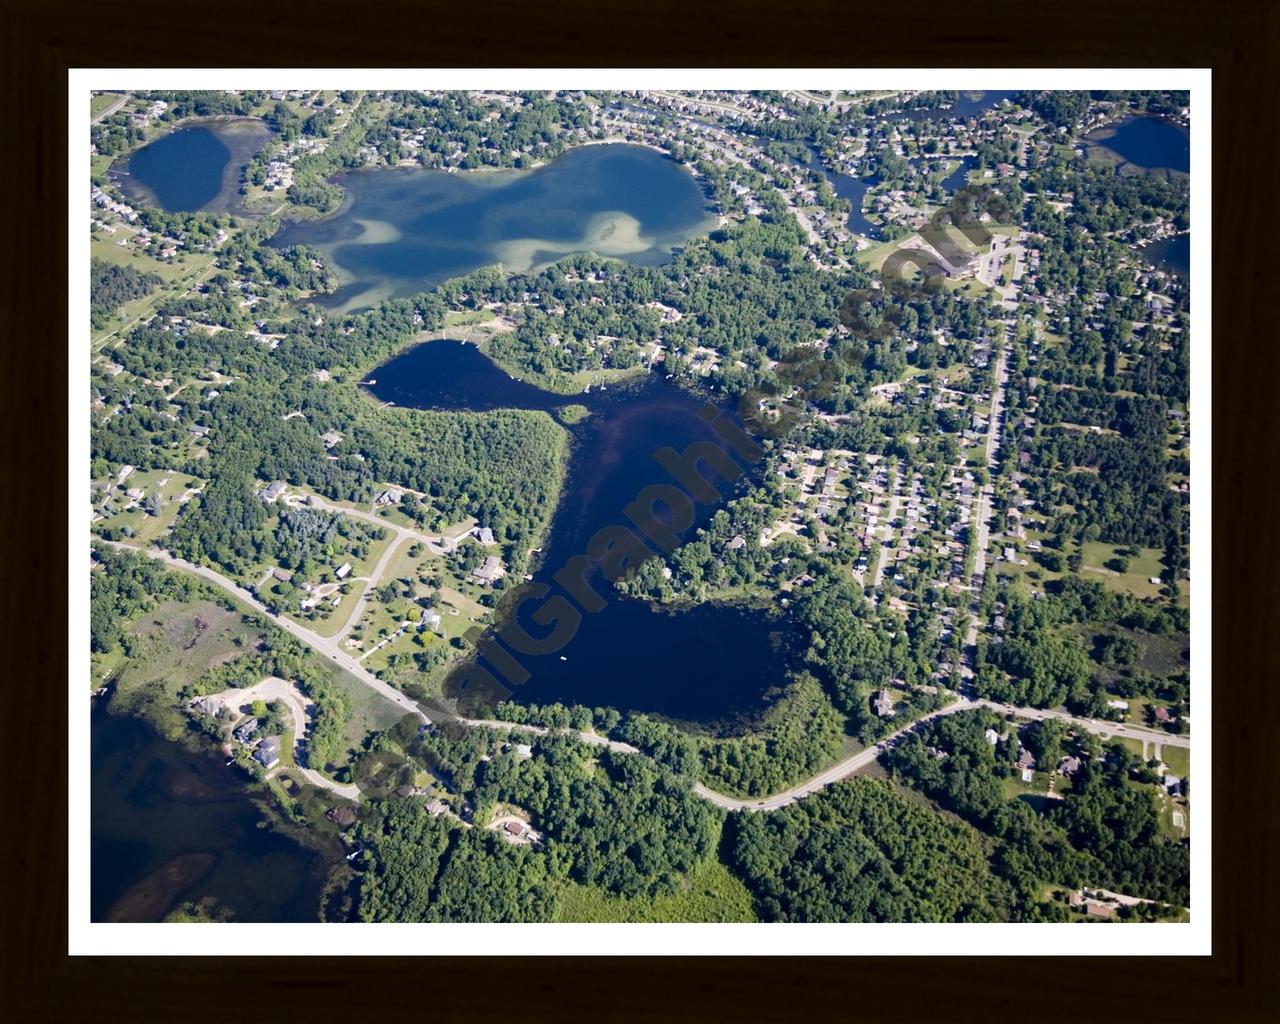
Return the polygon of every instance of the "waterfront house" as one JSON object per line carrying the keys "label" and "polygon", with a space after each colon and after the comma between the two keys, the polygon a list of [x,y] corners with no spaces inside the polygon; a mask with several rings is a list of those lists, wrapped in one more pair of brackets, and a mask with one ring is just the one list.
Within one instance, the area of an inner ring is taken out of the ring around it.
{"label": "waterfront house", "polygon": [[277,736],[264,739],[259,744],[253,755],[254,759],[266,769],[270,769],[280,762],[281,738]]}

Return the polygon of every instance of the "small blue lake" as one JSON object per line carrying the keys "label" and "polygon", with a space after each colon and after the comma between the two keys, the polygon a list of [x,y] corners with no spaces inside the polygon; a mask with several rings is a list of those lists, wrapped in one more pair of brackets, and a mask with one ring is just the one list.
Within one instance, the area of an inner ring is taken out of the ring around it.
{"label": "small blue lake", "polygon": [[1133,118],[1119,124],[1095,131],[1086,137],[1086,141],[1109,151],[1126,163],[1147,170],[1169,170],[1187,173],[1190,168],[1190,138],[1186,129],[1165,119],[1145,116]]}
{"label": "small blue lake", "polygon": [[249,157],[263,145],[271,133],[264,123],[257,119],[240,118],[194,124],[169,133],[112,165],[111,176],[132,199],[171,212],[228,212],[237,205],[240,172]]}

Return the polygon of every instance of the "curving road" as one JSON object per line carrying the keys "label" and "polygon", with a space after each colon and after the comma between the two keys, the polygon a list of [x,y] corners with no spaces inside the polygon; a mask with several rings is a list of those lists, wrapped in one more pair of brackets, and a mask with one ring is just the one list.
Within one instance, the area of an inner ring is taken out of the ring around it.
{"label": "curving road", "polygon": [[[1054,718],[1106,738],[1128,738],[1174,747],[1190,749],[1190,737],[1136,725],[1074,716],[1064,711],[1013,706],[984,699],[961,698],[902,727],[875,745],[842,760],[796,786],[765,797],[744,799],[722,794],[698,782],[694,787],[695,794],[727,810],[774,811],[850,776],[875,761],[892,743],[929,720],[982,706],[1000,714],[1012,714],[1032,721]],[[195,573],[255,608],[260,613],[402,709],[429,722],[433,720],[409,696],[380,680],[339,648],[336,639],[323,638],[287,618],[273,614],[254,595],[212,569],[190,563],[163,550],[103,541],[107,546],[144,554],[175,568]],[[589,732],[566,729],[558,730],[491,719],[454,718],[459,724],[510,732],[517,729],[543,735],[556,731],[576,736],[580,741],[622,753],[637,754],[642,752],[632,745]],[[332,782],[324,787],[336,791]]]}
{"label": "curving road", "polygon": [[97,115],[91,118],[91,124],[96,124],[119,110],[131,98],[131,93],[125,92],[119,99],[103,110]]}
{"label": "curving road", "polygon": [[1057,719],[1106,738],[1129,738],[1190,749],[1190,737],[1176,735],[1142,726],[1078,717],[1064,711],[1018,707],[983,699],[962,698],[911,722],[874,745],[835,764],[806,781],[788,789],[763,798],[745,799],[727,796],[698,783],[693,788],[698,795],[727,810],[767,811],[776,810],[850,776],[873,762],[900,738],[929,720],[963,711],[985,708],[1000,714],[1013,714],[1031,720]]}
{"label": "curving road", "polygon": [[764,798],[744,799],[724,795],[698,782],[693,789],[698,795],[727,810],[766,811],[777,810],[854,774],[874,761],[899,738],[932,719],[977,707],[979,703],[962,698],[950,704],[910,723],[879,742],[835,764],[806,781],[788,789]]}
{"label": "curving road", "polygon": [[233,689],[210,695],[225,705],[235,708],[259,698],[268,701],[282,701],[287,705],[294,723],[294,739],[295,765],[283,770],[301,775],[312,785],[353,801],[359,801],[360,791],[356,785],[339,783],[310,768],[306,768],[296,763],[296,753],[298,746],[306,737],[309,708],[313,702],[300,693],[292,683],[277,677],[267,677],[250,687]]}
{"label": "curving road", "polygon": [[[404,527],[380,518],[374,514],[331,504],[316,495],[297,496],[300,500],[286,503],[296,505],[306,505],[364,520],[390,532],[393,536],[387,548],[371,572],[366,584],[347,613],[346,621],[334,636],[335,642],[344,638],[357,623],[368,601],[370,592],[380,583],[388,565],[405,540],[423,544],[435,555],[445,555],[445,550],[441,546],[439,537],[432,537],[410,528]],[[294,495],[286,495],[279,500],[285,500]]]}
{"label": "curving road", "polygon": [[210,568],[193,564],[160,549],[135,547],[118,542],[102,542],[109,546],[147,555],[172,567],[195,573],[253,607],[257,611],[296,638],[314,649],[328,660],[346,670],[360,681],[405,711],[430,720],[417,704],[400,691],[379,679],[340,648],[337,638],[322,637],[284,616],[274,614],[249,591]]}

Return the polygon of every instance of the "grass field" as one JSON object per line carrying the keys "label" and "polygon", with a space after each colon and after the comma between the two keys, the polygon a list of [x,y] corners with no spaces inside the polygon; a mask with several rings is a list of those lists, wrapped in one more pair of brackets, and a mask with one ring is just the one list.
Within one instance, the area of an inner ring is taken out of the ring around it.
{"label": "grass field", "polygon": [[384,731],[397,723],[405,715],[401,709],[347,672],[339,670],[333,674],[337,686],[347,694],[351,701],[352,713],[344,731],[344,740],[349,751],[355,752],[360,749],[366,736],[371,733]]}
{"label": "grass field", "polygon": [[459,326],[465,326],[488,322],[494,319],[495,315],[492,310],[484,309],[480,310],[466,310],[462,311],[454,310],[447,311],[444,316],[444,327]]}
{"label": "grass field", "polygon": [[598,890],[569,882],[561,890],[556,920],[563,922],[752,922],[756,920],[748,890],[722,863],[712,860],[695,869],[686,879],[680,890],[672,894],[654,897],[619,898],[607,895]]}
{"label": "grass field", "polygon": [[117,93],[99,93],[91,97],[90,102],[90,113],[91,117],[96,117],[115,104],[121,99],[121,95]]}
{"label": "grass field", "polygon": [[214,268],[216,259],[214,254],[187,255],[169,264],[117,244],[131,229],[121,226],[115,235],[102,234],[91,241],[91,255],[119,265],[131,266],[143,273],[157,273],[165,282],[149,295],[127,302],[117,310],[106,326],[91,333],[91,345],[95,348],[109,338],[123,333],[124,329],[152,317],[157,306],[164,300],[180,294],[196,284]]}
{"label": "grass field", "polygon": [[[125,542],[145,546],[163,536],[172,526],[183,506],[175,499],[189,488],[199,483],[198,479],[192,476],[167,470],[137,471],[129,476],[122,487],[112,488],[112,514],[94,523],[94,530],[131,528],[134,536]],[[158,514],[153,516],[145,512],[137,505],[123,510],[120,506],[132,500],[125,497],[125,491],[134,488],[144,491],[144,497],[156,497],[159,502]]]}
{"label": "grass field", "polygon": [[[316,608],[314,617],[293,608],[288,613],[291,618],[322,636],[333,637],[348,623],[352,607],[366,587],[380,585],[383,581],[366,582],[387,547],[396,541],[395,535],[387,531],[384,540],[369,542],[367,555],[356,557],[350,548],[345,547],[332,555],[328,571],[320,574],[320,578],[309,582],[335,582],[335,573],[342,563],[350,563],[352,568],[343,587],[321,600]],[[331,604],[332,598],[342,591],[346,591],[336,607]],[[266,565],[256,569],[258,580],[270,566]],[[370,530],[377,529],[373,525],[358,521]]]}
{"label": "grass field", "polygon": [[260,632],[240,615],[208,601],[182,603],[169,601],[142,615],[133,628],[137,641],[129,657],[119,662],[115,677],[116,691],[113,700],[129,712],[144,715],[167,737],[176,738],[186,730],[186,715],[174,705],[178,692],[201,676],[213,665],[226,663],[242,652],[248,652],[261,637]]}
{"label": "grass field", "polygon": [[1168,767],[1170,773],[1180,778],[1187,778],[1190,774],[1190,749],[1170,746],[1163,746],[1162,751],[1162,759]]}
{"label": "grass field", "polygon": [[1109,586],[1121,588],[1140,597],[1154,597],[1159,595],[1161,585],[1148,582],[1153,577],[1160,577],[1164,570],[1161,563],[1162,553],[1158,548],[1140,548],[1138,554],[1130,560],[1125,574],[1118,574],[1105,566],[1108,561],[1118,557],[1122,548],[1100,542],[1087,542],[1082,546],[1083,566],[1094,571],[1087,574],[1105,583],[1110,580]]}

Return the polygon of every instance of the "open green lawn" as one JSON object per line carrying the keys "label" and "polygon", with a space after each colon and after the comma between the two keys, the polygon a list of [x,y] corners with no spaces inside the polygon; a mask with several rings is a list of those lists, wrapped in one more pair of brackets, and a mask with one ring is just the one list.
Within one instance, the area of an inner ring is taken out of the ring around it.
{"label": "open green lawn", "polygon": [[494,311],[487,309],[479,310],[451,310],[446,312],[444,318],[444,327],[473,325],[493,320],[495,316]]}
{"label": "open green lawn", "polygon": [[[138,471],[130,474],[123,486],[112,487],[111,511],[115,513],[93,523],[94,530],[111,529],[118,531],[128,526],[134,535],[125,542],[145,546],[163,536],[173,524],[183,506],[175,499],[189,488],[199,483],[196,477],[168,470]],[[155,497],[159,502],[158,515],[150,515],[135,504],[126,510],[121,507],[131,502],[124,492],[135,488],[144,491],[144,497]]]}
{"label": "open green lawn", "polygon": [[[1006,800],[1027,797],[1043,797],[1050,792],[1050,780],[1053,779],[1053,791],[1058,794],[1066,793],[1070,788],[1070,781],[1064,776],[1054,777],[1051,772],[1034,771],[1031,784],[1023,782],[1020,774],[1011,775],[1001,780],[1001,787]],[[1039,808],[1039,801],[1033,801],[1032,806]]]}
{"label": "open green lawn", "polygon": [[[1122,575],[1107,567],[1108,561],[1118,556],[1123,547],[1094,541],[1085,543],[1082,550],[1085,578],[1097,580],[1111,589],[1123,591],[1142,598],[1159,597],[1163,585],[1149,582],[1152,577],[1161,578],[1163,574],[1162,553],[1158,548],[1140,548],[1136,556],[1129,559],[1127,570]],[[1179,581],[1181,593],[1180,603],[1184,605],[1189,601],[1189,589],[1188,580]]]}
{"label": "open green lawn", "polygon": [[[443,559],[424,544],[411,540],[407,540],[401,543],[388,566],[381,583],[393,580],[408,579],[412,581],[415,596],[427,596],[432,589],[420,580],[423,573],[429,576],[444,569]],[[417,550],[416,556],[409,553]]]}
{"label": "open green lawn", "polygon": [[216,258],[215,254],[181,255],[171,263],[157,260],[147,255],[136,252],[132,247],[121,247],[117,242],[133,232],[131,228],[120,226],[115,235],[102,233],[91,240],[91,255],[119,265],[131,266],[141,272],[158,274],[165,282],[149,295],[131,301],[121,306],[103,329],[92,332],[91,342],[95,347],[108,337],[121,332],[123,328],[150,317],[161,302],[181,293],[196,283],[214,267]]}
{"label": "open green lawn", "polygon": [[711,860],[692,871],[676,893],[654,897],[617,898],[595,889],[567,881],[561,888],[556,920],[563,922],[752,922],[756,920],[748,890],[720,861]]}
{"label": "open green lawn", "polygon": [[90,113],[91,117],[96,117],[115,104],[121,99],[121,94],[111,92],[107,93],[101,93],[91,96],[90,103]]}
{"label": "open green lawn", "polygon": [[352,713],[344,731],[344,741],[348,750],[357,752],[368,734],[387,730],[401,720],[404,714],[403,710],[345,671],[336,670],[333,675],[337,686],[347,694],[351,701]]}
{"label": "open green lawn", "polygon": [[[348,622],[352,607],[366,587],[379,585],[382,581],[368,582],[368,578],[388,546],[396,540],[395,535],[387,531],[383,540],[367,542],[367,553],[362,556],[356,555],[350,546],[342,545],[330,557],[327,569],[308,582],[317,583],[336,583],[336,570],[344,563],[350,563],[352,567],[339,590],[323,598],[314,610],[314,615],[301,612],[300,608],[290,609],[288,613],[291,618],[322,636],[329,637],[336,635]],[[258,576],[250,582],[256,583],[270,566],[255,567]],[[331,602],[339,593],[343,594],[336,607]],[[373,525],[356,521],[371,530],[376,529]]]}
{"label": "open green lawn", "polygon": [[886,260],[892,253],[905,244],[905,239],[900,240],[885,241],[862,250],[857,253],[856,259],[865,266],[874,270],[880,270]]}
{"label": "open green lawn", "polygon": [[1188,778],[1190,774],[1190,750],[1186,748],[1167,746],[1162,746],[1162,759],[1168,767],[1171,774],[1181,778]]}
{"label": "open green lawn", "polygon": [[[130,656],[118,662],[115,676],[116,690],[113,702],[128,711],[145,715],[166,736],[174,739],[186,730],[186,715],[174,705],[179,691],[196,680],[212,667],[231,661],[242,652],[248,652],[261,637],[259,630],[243,620],[241,615],[209,601],[186,603],[169,601],[142,615],[134,625],[135,642]],[[95,661],[94,679],[100,678],[99,662]]]}

